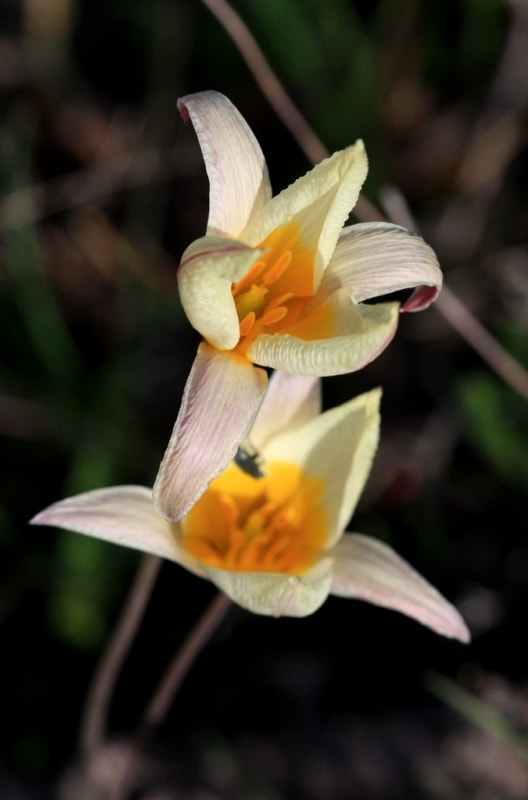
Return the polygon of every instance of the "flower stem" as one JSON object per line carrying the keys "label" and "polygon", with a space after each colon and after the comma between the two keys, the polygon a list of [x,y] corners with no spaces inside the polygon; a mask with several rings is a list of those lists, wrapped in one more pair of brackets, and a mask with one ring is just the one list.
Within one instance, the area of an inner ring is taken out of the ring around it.
{"label": "flower stem", "polygon": [[102,745],[104,738],[109,706],[118,676],[143,616],[162,562],[160,558],[150,555],[143,557],[119,620],[97,669],[87,697],[80,727],[79,746],[81,757],[86,759],[97,751]]}
{"label": "flower stem", "polygon": [[194,626],[173,658],[151,698],[144,712],[126,755],[124,764],[113,790],[107,800],[125,800],[131,789],[134,767],[138,762],[138,757],[143,749],[154,727],[162,721],[182,683],[202,650],[224,617],[231,602],[224,593],[218,593]]}

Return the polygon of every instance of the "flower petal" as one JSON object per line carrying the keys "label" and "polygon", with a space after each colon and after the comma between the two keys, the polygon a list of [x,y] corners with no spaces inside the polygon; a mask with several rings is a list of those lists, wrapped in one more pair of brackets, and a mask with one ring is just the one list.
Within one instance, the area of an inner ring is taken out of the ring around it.
{"label": "flower petal", "polygon": [[154,506],[163,517],[174,520],[181,519],[206,489],[210,482],[225,468],[248,433],[266,389],[268,380],[265,371],[255,368],[242,357],[224,353],[202,342],[187,381],[179,413],[154,486]]}
{"label": "flower petal", "polygon": [[250,442],[258,450],[263,449],[270,440],[284,432],[295,430],[319,414],[321,409],[321,383],[318,378],[311,376],[296,375],[276,371],[271,376],[268,388],[250,433]]}
{"label": "flower petal", "polygon": [[264,205],[271,196],[271,188],[265,160],[257,140],[241,114],[225,96],[215,91],[206,91],[182,97],[177,103],[184,122],[191,120],[199,140],[210,184],[210,206],[207,233],[220,236],[238,237],[253,217],[259,215]]}
{"label": "flower petal", "polygon": [[240,338],[239,321],[231,289],[233,284],[242,278],[259,256],[261,251],[252,249],[240,242],[220,237],[207,236],[194,241],[184,252],[178,272],[178,284],[181,303],[192,326],[217,348],[229,350],[235,347]]}
{"label": "flower petal", "polygon": [[283,435],[270,443],[266,450],[266,458],[270,461],[285,461],[297,464],[308,475],[323,479],[324,488],[321,502],[328,520],[328,536],[326,547],[331,548],[340,537],[354,510],[367,479],[378,442],[380,421],[379,408],[381,392],[378,388],[320,415],[298,430]]}
{"label": "flower petal", "polygon": [[368,165],[363,143],[359,140],[355,145],[333,154],[268,202],[262,213],[245,231],[243,237],[247,243],[256,246],[274,230],[282,225],[293,221],[297,224],[303,246],[314,250],[315,255],[314,290],[319,285],[323,272],[333,253],[340,232],[350,212],[355,205],[367,173]]}
{"label": "flower petal", "polygon": [[325,558],[307,574],[301,577],[288,575],[253,572],[238,572],[215,569],[207,566],[203,567],[209,579],[231,599],[239,605],[256,614],[278,617],[282,616],[303,617],[314,613],[324,602],[328,596],[332,579],[331,572],[331,559]]}
{"label": "flower petal", "polygon": [[398,611],[418,621],[439,634],[465,642],[470,641],[470,634],[459,612],[432,586],[386,544],[367,536],[356,534],[345,534],[332,552],[335,559],[331,593],[339,596],[358,598],[377,605]]}
{"label": "flower petal", "polygon": [[335,251],[320,288],[322,294],[329,294],[337,288],[343,286],[349,287],[355,301],[360,302],[405,289],[414,289],[413,293],[402,306],[401,311],[416,311],[424,309],[436,299],[442,285],[442,274],[435,253],[421,237],[408,231],[404,228],[388,223],[361,223],[344,228],[339,238]]}
{"label": "flower petal", "polygon": [[333,293],[327,301],[335,317],[335,335],[325,339],[308,340],[289,334],[260,335],[247,350],[248,357],[255,363],[287,372],[325,377],[357,371],[376,358],[391,341],[397,328],[399,308],[397,302],[374,305],[356,304],[350,300],[348,289],[342,289]]}
{"label": "flower petal", "polygon": [[55,503],[39,513],[31,520],[31,524],[48,525],[74,531],[135,549],[177,562],[191,571],[203,577],[204,573],[196,560],[184,551],[178,543],[178,526],[163,519],[155,512],[152,500],[152,491],[146,487],[127,485],[90,491]]}

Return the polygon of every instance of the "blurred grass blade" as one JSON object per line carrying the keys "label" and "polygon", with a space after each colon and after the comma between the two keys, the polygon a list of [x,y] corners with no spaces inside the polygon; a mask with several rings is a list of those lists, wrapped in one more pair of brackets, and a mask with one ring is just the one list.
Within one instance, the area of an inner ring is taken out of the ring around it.
{"label": "blurred grass blade", "polygon": [[[45,274],[35,227],[28,227],[7,232],[3,239],[5,258],[8,268],[8,284],[24,332],[38,362],[57,382],[71,384],[79,370],[79,356]],[[12,191],[30,183],[33,139],[33,127],[32,120],[24,107],[18,106],[7,120],[5,134],[10,146],[9,157],[5,157],[6,183],[8,190]]]}
{"label": "blurred grass blade", "polygon": [[528,736],[519,732],[504,715],[494,709],[453,682],[437,673],[432,672],[427,675],[425,683],[427,689],[434,695],[460,714],[466,719],[476,725],[496,740],[508,745],[523,761],[528,762]]}

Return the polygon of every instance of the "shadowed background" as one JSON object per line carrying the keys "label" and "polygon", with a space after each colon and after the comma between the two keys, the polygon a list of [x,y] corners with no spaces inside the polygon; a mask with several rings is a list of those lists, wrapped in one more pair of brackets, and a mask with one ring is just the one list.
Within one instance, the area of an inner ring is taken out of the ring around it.
{"label": "shadowed background", "polygon": [[[79,720],[91,677],[138,566],[139,554],[75,534],[27,526],[30,516],[61,497],[106,485],[153,482],[198,342],[179,305],[175,273],[182,250],[205,229],[209,189],[194,132],[180,123],[175,100],[184,93],[214,88],[227,94],[251,125],[266,155],[275,192],[311,166],[263,97],[230,38],[201,3],[172,0],[10,0],[0,0],[0,449],[0,646],[0,798],[103,798],[107,778],[166,664],[215,591],[176,565],[164,565],[110,709],[108,746],[86,776],[73,773]],[[469,648],[452,643],[391,612],[334,597],[306,620],[273,620],[232,610],[193,670],[141,763],[137,798],[221,798],[329,800],[348,797],[382,800],[522,799],[528,797],[527,665],[523,651],[528,589],[526,401],[494,373],[434,307],[420,315],[406,315],[390,348],[363,372],[323,382],[326,407],[380,384],[384,387],[381,448],[352,528],[386,540],[462,610],[475,637]],[[402,191],[424,235],[437,251],[449,286],[513,357],[528,364],[528,199],[527,195],[528,11],[524,1],[370,2],[343,0],[240,0],[235,4],[279,76],[330,151],[364,138],[371,167],[364,194],[378,206],[392,183]]]}

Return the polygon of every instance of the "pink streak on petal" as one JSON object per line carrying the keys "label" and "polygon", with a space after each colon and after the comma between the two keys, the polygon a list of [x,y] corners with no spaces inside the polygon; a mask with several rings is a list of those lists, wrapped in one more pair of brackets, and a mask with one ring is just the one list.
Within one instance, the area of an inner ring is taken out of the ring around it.
{"label": "pink streak on petal", "polygon": [[59,501],[40,512],[30,520],[31,524],[53,526],[87,535],[116,544],[129,547],[173,561],[202,576],[204,574],[197,562],[179,546],[178,526],[163,519],[156,513],[153,505],[151,489],[140,486],[126,485],[94,490]]}
{"label": "pink streak on petal", "polygon": [[188,378],[178,416],[154,486],[154,506],[163,517],[173,520],[181,519],[204,492],[208,485],[226,467],[250,429],[264,395],[268,381],[266,371],[254,367],[247,359],[221,352],[202,342]]}
{"label": "pink streak on petal", "polygon": [[438,297],[442,284],[442,275],[435,253],[422,238],[399,226],[388,223],[361,223],[344,228],[341,234],[331,262],[325,274],[320,289],[321,297],[327,296],[340,287],[348,287],[357,303],[376,298],[398,291],[409,289],[414,290],[402,307],[400,311],[418,311],[426,308]]}
{"label": "pink streak on petal", "polygon": [[331,593],[343,597],[356,598],[403,613],[442,635],[467,643],[470,639],[470,634],[460,614],[446,599],[391,548],[382,542],[368,536],[346,533],[330,553],[334,558],[334,572]]}
{"label": "pink streak on petal", "polygon": [[271,187],[264,157],[258,142],[242,115],[224,95],[214,91],[204,91],[181,98],[178,102],[178,107],[184,123],[191,121],[197,134],[210,183],[210,206],[208,224],[208,233],[223,236],[238,237],[253,218],[259,215],[267,201],[271,198]]}
{"label": "pink streak on petal", "polygon": [[412,294],[405,303],[404,302],[399,311],[404,312],[413,312],[425,309],[435,301],[439,293],[439,289],[437,287],[429,286],[419,286]]}

